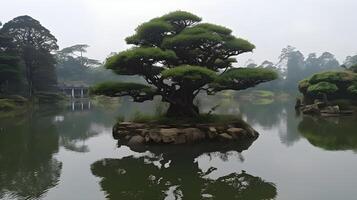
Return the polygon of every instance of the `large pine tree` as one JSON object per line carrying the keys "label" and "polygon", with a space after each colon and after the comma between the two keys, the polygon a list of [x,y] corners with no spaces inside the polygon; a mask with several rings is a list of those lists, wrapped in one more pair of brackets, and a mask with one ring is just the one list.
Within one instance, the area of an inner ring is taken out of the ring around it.
{"label": "large pine tree", "polygon": [[176,11],[151,20],[138,26],[134,35],[126,38],[126,42],[134,47],[110,57],[106,63],[106,67],[121,75],[140,75],[147,81],[148,85],[144,85],[133,83],[104,83],[93,88],[93,93],[111,96],[131,96],[137,102],[152,100],[155,95],[162,96],[162,101],[169,103],[168,116],[195,116],[200,112],[193,102],[199,92],[204,91],[211,95],[223,90],[240,90],[255,86],[260,83],[275,79],[277,75],[272,71],[264,69],[234,68],[233,64],[237,60],[233,57],[246,52],[252,52],[255,46],[246,40],[233,36],[231,30],[225,27],[208,23],[201,23],[201,18],[193,14],[182,11]]}

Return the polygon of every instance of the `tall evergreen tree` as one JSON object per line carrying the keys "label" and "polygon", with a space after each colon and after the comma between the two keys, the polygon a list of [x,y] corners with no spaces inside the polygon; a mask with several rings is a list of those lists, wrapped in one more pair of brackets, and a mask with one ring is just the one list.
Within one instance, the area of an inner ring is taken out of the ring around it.
{"label": "tall evergreen tree", "polygon": [[[19,59],[17,56],[15,46],[12,42],[11,38],[0,32],[0,94],[3,93],[9,93],[12,88],[10,87],[16,85],[17,82],[20,82],[21,78],[21,71],[19,63]],[[0,22],[0,26],[1,28],[1,24]]]}
{"label": "tall evergreen tree", "polygon": [[222,26],[206,23],[201,23],[201,18],[193,14],[182,11],[176,11],[142,24],[136,29],[136,33],[125,39],[127,43],[136,46],[111,57],[107,60],[106,67],[121,75],[138,75],[143,77],[150,86],[133,83],[103,83],[92,90],[96,93],[112,96],[123,96],[127,95],[133,97],[134,101],[141,102],[148,100],[152,100],[154,96],[162,96],[162,101],[170,103],[167,116],[196,116],[199,112],[198,107],[193,103],[195,98],[200,91],[206,91],[209,95],[224,90],[242,90],[276,78],[276,73],[270,70],[253,68],[234,68],[233,64],[237,60],[233,57],[252,50],[256,47],[246,40],[235,37],[230,29]]}
{"label": "tall evergreen tree", "polygon": [[[33,95],[34,90],[48,89],[54,86],[56,78],[55,74],[54,61],[53,56],[51,52],[58,49],[57,43],[57,39],[52,35],[50,31],[41,25],[40,22],[27,15],[17,17],[5,24],[1,30],[1,33],[7,35],[12,38],[12,41],[19,52],[24,63],[26,71],[26,79],[29,91],[29,96]],[[48,80],[39,80],[44,77],[48,77]]]}

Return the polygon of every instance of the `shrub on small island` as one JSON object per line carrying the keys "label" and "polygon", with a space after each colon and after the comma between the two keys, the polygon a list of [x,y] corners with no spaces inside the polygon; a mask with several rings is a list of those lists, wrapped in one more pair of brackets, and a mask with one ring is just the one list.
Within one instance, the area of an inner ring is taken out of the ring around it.
{"label": "shrub on small island", "polygon": [[329,71],[316,74],[311,77],[312,78],[305,79],[299,82],[299,90],[303,95],[303,99],[298,99],[296,106],[296,108],[300,108],[303,113],[315,113],[324,114],[328,116],[333,115],[348,114],[352,114],[354,109],[356,111],[357,93],[357,74],[352,71],[348,69],[344,71]]}
{"label": "shrub on small island", "polygon": [[336,92],[337,92],[338,88],[335,84],[327,82],[320,82],[309,86],[307,89],[307,93],[312,96],[321,97],[321,95],[325,95],[332,94]]}
{"label": "shrub on small island", "polygon": [[326,95],[330,100],[341,99],[353,99],[357,97],[357,74],[347,70],[345,71],[331,71],[319,73],[314,75],[310,79],[305,79],[299,82],[299,91],[304,95],[304,99],[308,103],[312,103],[316,99],[321,99],[322,95]]}

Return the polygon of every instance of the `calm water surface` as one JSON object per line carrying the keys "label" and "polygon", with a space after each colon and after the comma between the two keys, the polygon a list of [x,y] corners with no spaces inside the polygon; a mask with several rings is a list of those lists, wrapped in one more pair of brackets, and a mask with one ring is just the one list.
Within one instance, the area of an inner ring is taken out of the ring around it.
{"label": "calm water surface", "polygon": [[122,99],[119,103],[107,102],[103,104],[93,103],[89,106],[88,102],[71,105],[64,109],[44,109],[19,117],[0,120],[0,199],[44,199],[55,200],[72,199],[76,200],[121,199],[264,199],[334,199],[354,200],[357,195],[357,134],[356,117],[346,117],[338,119],[316,119],[296,116],[292,102],[284,103],[279,102],[264,106],[245,103],[239,104],[233,100],[223,99],[218,113],[240,114],[260,133],[260,137],[251,144],[240,144],[218,148],[214,146],[197,146],[193,148],[157,148],[144,152],[136,152],[123,145],[119,147],[111,134],[111,129],[117,116],[129,118],[139,111],[151,113],[155,113],[155,103],[136,104]]}

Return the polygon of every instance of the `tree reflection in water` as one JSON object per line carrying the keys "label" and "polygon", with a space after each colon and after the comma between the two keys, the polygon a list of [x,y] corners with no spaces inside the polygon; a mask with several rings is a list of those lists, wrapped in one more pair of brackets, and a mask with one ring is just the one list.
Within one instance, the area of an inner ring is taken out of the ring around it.
{"label": "tree reflection in water", "polygon": [[94,175],[101,178],[100,184],[102,188],[106,193],[108,199],[209,199],[248,199],[252,200],[273,199],[277,196],[277,191],[274,184],[265,181],[258,177],[253,176],[243,171],[239,173],[234,173],[215,179],[208,178],[210,174],[217,169],[212,167],[205,171],[199,168],[196,158],[204,154],[211,156],[225,157],[224,154],[235,152],[239,153],[247,149],[253,141],[250,141],[244,144],[226,144],[228,145],[214,143],[210,144],[200,144],[193,146],[152,146],[147,149],[136,149],[134,151],[145,152],[143,155],[138,157],[132,156],[121,159],[103,159],[92,164],[91,168]]}
{"label": "tree reflection in water", "polygon": [[209,112],[214,106],[218,106],[214,111],[215,114],[228,114],[241,115],[246,122],[252,126],[260,126],[267,130],[279,129],[277,131],[281,139],[281,142],[287,146],[291,146],[298,141],[301,137],[297,129],[298,124],[300,120],[299,115],[298,117],[294,108],[295,103],[295,99],[285,100],[280,101],[276,100],[268,104],[258,104],[254,101],[250,101],[244,100],[239,101],[233,96],[239,96],[239,93],[235,92],[230,93],[226,93],[226,95],[223,94],[212,97],[208,97],[204,96],[200,99],[202,101],[202,105],[200,109],[205,112]]}
{"label": "tree reflection in water", "polygon": [[18,120],[11,119],[2,119],[0,123],[1,130],[0,135],[0,198],[9,199],[37,199],[42,197],[47,191],[58,183],[61,171],[62,164],[57,160],[53,158],[53,154],[58,152],[58,135],[55,128],[51,123],[52,117],[39,117],[32,114]]}
{"label": "tree reflection in water", "polygon": [[357,150],[357,131],[356,120],[357,116],[350,116],[334,118],[313,117],[309,116],[304,116],[298,127],[298,129],[302,136],[306,138],[311,144],[317,147],[327,150],[334,150],[332,151],[341,150]]}

